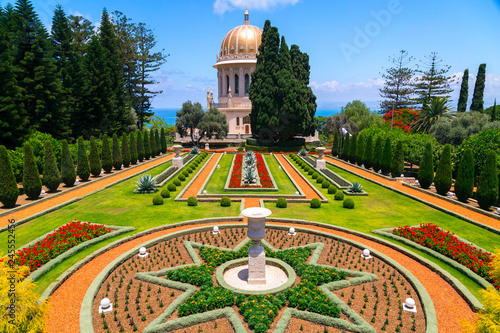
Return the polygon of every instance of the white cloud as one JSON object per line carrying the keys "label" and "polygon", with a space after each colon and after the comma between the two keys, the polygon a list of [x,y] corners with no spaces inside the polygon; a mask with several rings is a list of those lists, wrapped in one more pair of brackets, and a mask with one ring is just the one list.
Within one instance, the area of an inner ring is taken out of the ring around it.
{"label": "white cloud", "polygon": [[384,85],[384,80],[378,78],[376,79],[371,79],[367,79],[369,80],[350,83],[341,83],[335,80],[322,83],[318,83],[314,81],[309,85],[315,90],[322,91],[332,93],[345,93],[352,92],[357,90],[369,89],[376,90]]}
{"label": "white cloud", "polygon": [[273,7],[280,5],[284,6],[287,5],[294,5],[300,1],[298,0],[216,0],[214,3],[214,13],[219,14],[223,14],[227,11],[231,11],[235,9],[244,9],[246,5],[252,10],[267,10]]}

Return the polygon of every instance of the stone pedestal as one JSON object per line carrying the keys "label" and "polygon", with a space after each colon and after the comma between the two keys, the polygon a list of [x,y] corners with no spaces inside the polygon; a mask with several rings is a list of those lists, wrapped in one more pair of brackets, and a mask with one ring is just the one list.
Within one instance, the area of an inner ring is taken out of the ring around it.
{"label": "stone pedestal", "polygon": [[205,144],[205,150],[209,150],[210,148],[209,149],[209,144],[207,141]]}
{"label": "stone pedestal", "polygon": [[325,149],[324,147],[317,147],[316,150],[319,157],[316,159],[315,164],[316,169],[321,170],[326,169],[326,162],[323,158],[324,153]]}
{"label": "stone pedestal", "polygon": [[266,278],[265,265],[266,267],[265,251],[264,247],[260,245],[254,245],[249,248],[248,256],[249,254],[248,264],[249,268],[248,277],[248,284],[266,284]]}
{"label": "stone pedestal", "polygon": [[174,149],[174,153],[177,155],[172,159],[172,166],[175,168],[181,168],[183,165],[183,158],[180,156],[182,147],[181,145],[174,145],[172,148]]}

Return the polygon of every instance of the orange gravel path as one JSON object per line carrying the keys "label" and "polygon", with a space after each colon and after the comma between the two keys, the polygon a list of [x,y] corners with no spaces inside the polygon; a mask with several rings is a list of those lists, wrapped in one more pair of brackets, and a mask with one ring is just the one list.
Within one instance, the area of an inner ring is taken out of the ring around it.
{"label": "orange gravel path", "polygon": [[390,181],[384,178],[348,164],[329,157],[325,156],[327,160],[334,164],[342,167],[364,177],[371,179],[377,182],[419,198],[469,218],[475,221],[479,222],[497,229],[500,229],[500,221],[495,219],[473,211],[456,204],[447,201],[422,192],[403,185],[400,181]]}
{"label": "orange gravel path", "polygon": [[[206,223],[188,226],[181,226],[167,230],[160,231],[134,239],[115,248],[95,258],[83,266],[60,286],[51,297],[51,308],[48,314],[47,327],[49,332],[58,333],[73,333],[79,331],[79,318],[81,305],[86,292],[90,285],[101,271],[116,258],[127,251],[145,242],[167,234],[187,229],[206,226]],[[436,310],[439,332],[450,333],[460,332],[459,318],[471,320],[476,317],[467,304],[457,293],[453,288],[438,275],[416,261],[384,245],[350,234],[316,226],[298,224],[293,226],[321,231],[351,239],[379,251],[388,257],[396,261],[411,272],[423,285],[429,294]],[[289,225],[285,223],[277,223],[273,222],[272,225]],[[235,222],[226,222],[221,224],[226,224]]]}
{"label": "orange gravel path", "polygon": [[142,172],[142,171],[170,160],[175,154],[171,154],[166,156],[152,160],[148,162],[144,162],[137,166],[132,168],[126,169],[122,171],[104,178],[93,180],[84,186],[65,192],[59,196],[46,198],[36,204],[14,212],[0,218],[0,227],[5,227],[8,223],[8,219],[14,219],[17,221],[28,217],[63,203],[72,199],[80,197],[89,194],[123,178]]}
{"label": "orange gravel path", "polygon": [[196,197],[203,184],[208,177],[211,171],[216,165],[218,160],[221,153],[215,153],[211,160],[205,165],[203,170],[201,172],[193,182],[184,194],[182,198],[186,199],[192,196]]}
{"label": "orange gravel path", "polygon": [[300,188],[305,195],[307,199],[317,198],[321,200],[321,198],[315,191],[302,177],[290,164],[288,160],[281,154],[277,154],[275,155],[282,165]]}

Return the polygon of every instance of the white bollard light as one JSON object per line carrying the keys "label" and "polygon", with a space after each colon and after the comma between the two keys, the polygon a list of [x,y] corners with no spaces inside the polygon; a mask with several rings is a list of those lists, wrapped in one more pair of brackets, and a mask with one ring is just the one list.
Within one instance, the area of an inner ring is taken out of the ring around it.
{"label": "white bollard light", "polygon": [[104,314],[112,312],[113,308],[113,307],[109,299],[107,298],[105,298],[101,300],[99,308],[99,314],[105,313]]}
{"label": "white bollard light", "polygon": [[139,254],[137,255],[141,258],[144,258],[148,256],[148,255],[147,251],[145,247],[141,247],[139,250]]}
{"label": "white bollard light", "polygon": [[296,190],[295,195],[299,195],[301,194],[297,191]]}
{"label": "white bollard light", "polygon": [[213,229],[212,233],[215,234],[219,234],[220,232],[219,231],[219,227],[218,226],[214,226]]}
{"label": "white bollard light", "polygon": [[296,234],[295,228],[294,227],[290,227],[292,228],[289,228],[289,232],[288,234],[292,236],[295,236]]}
{"label": "white bollard light", "polygon": [[205,190],[204,189],[202,193],[204,194],[207,194],[207,191]]}
{"label": "white bollard light", "polygon": [[405,301],[404,305],[403,303],[403,310],[406,311],[416,313],[417,311],[415,304],[415,300],[412,298],[407,298]]}
{"label": "white bollard light", "polygon": [[366,249],[364,249],[361,255],[364,259],[368,259],[372,258],[370,254],[370,250]]}

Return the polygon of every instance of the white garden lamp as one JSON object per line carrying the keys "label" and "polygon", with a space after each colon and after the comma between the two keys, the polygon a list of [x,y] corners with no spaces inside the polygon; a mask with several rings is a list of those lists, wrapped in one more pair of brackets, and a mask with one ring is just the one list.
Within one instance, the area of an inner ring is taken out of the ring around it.
{"label": "white garden lamp", "polygon": [[107,298],[103,298],[100,303],[99,310],[99,314],[104,314],[112,312],[113,308],[113,307],[109,299]]}
{"label": "white garden lamp", "polygon": [[148,256],[148,255],[147,251],[145,247],[141,247],[139,250],[139,254],[137,255],[141,258],[144,258]]}
{"label": "white garden lamp", "polygon": [[404,305],[403,303],[403,310],[406,311],[415,313],[417,312],[415,304],[416,304],[414,299],[412,298],[408,298],[405,301]]}

